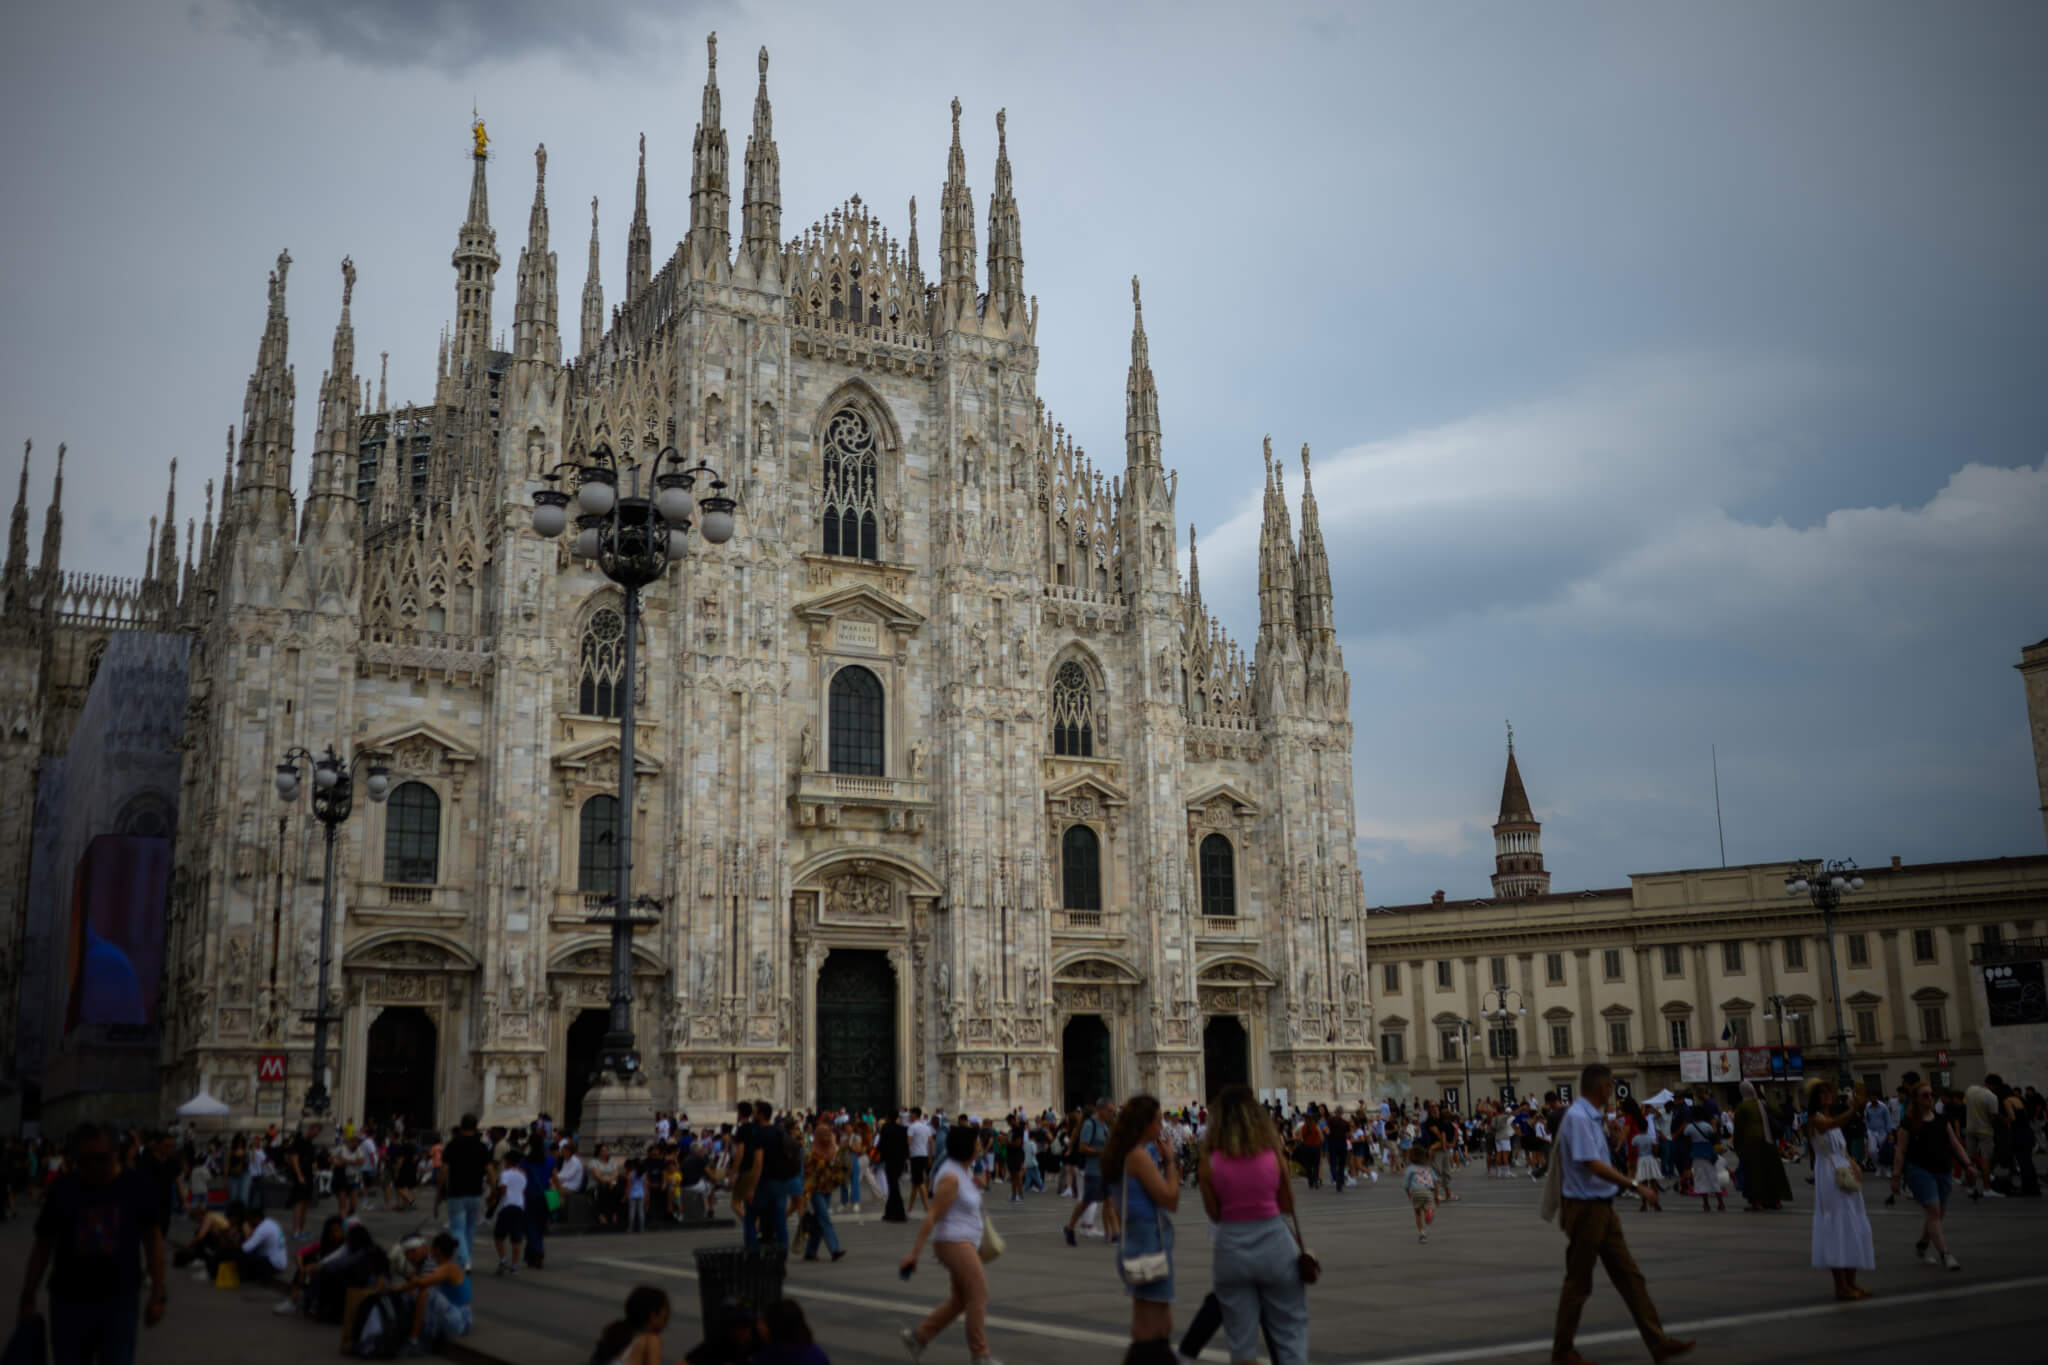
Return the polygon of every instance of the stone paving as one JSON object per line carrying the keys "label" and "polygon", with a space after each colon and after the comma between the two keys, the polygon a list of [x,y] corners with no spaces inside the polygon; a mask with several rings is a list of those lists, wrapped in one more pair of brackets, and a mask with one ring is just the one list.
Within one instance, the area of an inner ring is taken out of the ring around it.
{"label": "stone paving", "polygon": [[[1874,1186],[1870,1201],[1880,1268],[1864,1278],[1876,1295],[1858,1306],[1833,1303],[1825,1273],[1808,1267],[1809,1205],[1776,1214],[1701,1213],[1696,1203],[1628,1217],[1628,1234],[1667,1325],[1701,1341],[1700,1362],[1905,1359],[1932,1350],[1998,1360],[2037,1358],[2048,1262],[2040,1253],[2048,1212],[2039,1201],[1989,1201],[1952,1210],[1950,1236],[1965,1270],[1948,1274],[1910,1259],[1919,1217],[1904,1204],[1888,1210]],[[1535,1217],[1536,1187],[1528,1181],[1465,1180],[1460,1201],[1442,1210],[1427,1246],[1417,1245],[1404,1199],[1388,1184],[1340,1194],[1302,1191],[1304,1231],[1325,1264],[1325,1280],[1311,1292],[1315,1365],[1450,1365],[1464,1361],[1543,1362],[1562,1264],[1562,1237]],[[697,1289],[692,1251],[737,1240],[730,1230],[552,1238],[547,1270],[499,1280],[486,1273],[477,1283],[477,1325],[464,1356],[519,1365],[579,1365],[633,1284],[661,1284],[675,1297],[675,1319],[663,1345],[670,1360],[695,1343]],[[1057,1233],[1071,1205],[1052,1196],[1030,1196],[1023,1205],[989,1204],[1011,1248],[992,1268],[991,1345],[1007,1364],[1117,1362],[1127,1339],[1128,1311],[1103,1242],[1067,1249]],[[880,1223],[871,1204],[866,1219],[841,1221],[844,1261],[792,1264],[787,1293],[801,1301],[835,1365],[879,1365],[904,1359],[895,1337],[943,1295],[943,1280],[929,1263],[906,1285],[895,1270],[912,1230]],[[221,1292],[178,1278],[167,1324],[144,1338],[144,1365],[316,1359],[335,1350],[335,1331],[271,1316],[269,1291]],[[1587,1311],[1579,1345],[1597,1361],[1648,1359],[1610,1286],[1600,1281]],[[1209,1250],[1190,1191],[1177,1252],[1177,1327],[1191,1317],[1208,1285]],[[18,1276],[28,1241],[25,1219],[0,1228],[0,1276]],[[925,1356],[935,1365],[967,1358],[957,1327]],[[417,1218],[375,1214],[380,1237],[411,1226]]]}

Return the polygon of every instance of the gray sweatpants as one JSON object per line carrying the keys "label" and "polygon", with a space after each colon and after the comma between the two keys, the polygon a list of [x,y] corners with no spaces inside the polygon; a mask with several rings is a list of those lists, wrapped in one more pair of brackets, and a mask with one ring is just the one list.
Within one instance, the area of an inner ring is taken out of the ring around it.
{"label": "gray sweatpants", "polygon": [[1271,1343],[1272,1365],[1306,1365],[1308,1357],[1308,1319],[1305,1291],[1297,1269],[1298,1249],[1286,1219],[1278,1217],[1255,1222],[1222,1223],[1216,1226],[1213,1263],[1214,1290],[1222,1305],[1231,1358],[1236,1361],[1255,1361],[1261,1352],[1261,1319]]}

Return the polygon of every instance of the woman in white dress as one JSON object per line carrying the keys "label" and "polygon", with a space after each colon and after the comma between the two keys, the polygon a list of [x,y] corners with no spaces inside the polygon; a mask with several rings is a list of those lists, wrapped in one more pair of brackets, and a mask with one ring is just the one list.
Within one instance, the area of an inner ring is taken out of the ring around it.
{"label": "woman in white dress", "polygon": [[1869,1297],[1869,1291],[1855,1285],[1856,1271],[1875,1269],[1874,1242],[1862,1194],[1860,1168],[1849,1156],[1841,1128],[1850,1111],[1837,1105],[1837,1087],[1825,1078],[1814,1081],[1807,1091],[1807,1130],[1814,1154],[1815,1209],[1812,1234],[1812,1265],[1831,1270],[1838,1300],[1853,1301]]}
{"label": "woman in white dress", "polygon": [[1725,1196],[1721,1193],[1716,1156],[1716,1141],[1713,1121],[1702,1108],[1694,1108],[1692,1117],[1683,1130],[1690,1143],[1690,1159],[1692,1192],[1701,1198],[1703,1212],[1713,1212],[1713,1202],[1719,1201],[1721,1210],[1725,1211]]}

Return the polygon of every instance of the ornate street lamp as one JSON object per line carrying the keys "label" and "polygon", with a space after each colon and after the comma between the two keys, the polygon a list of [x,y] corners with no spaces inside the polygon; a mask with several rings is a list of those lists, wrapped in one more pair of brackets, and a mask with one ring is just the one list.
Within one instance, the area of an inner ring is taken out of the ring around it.
{"label": "ornate street lamp", "polygon": [[[687,533],[696,522],[706,543],[723,544],[733,536],[735,503],[717,472],[702,462],[692,468],[674,447],[663,447],[646,471],[652,484],[651,496],[640,491],[641,466],[619,458],[602,440],[594,449],[544,475],[545,487],[534,491],[533,529],[549,540],[568,530],[573,501],[576,530],[570,553],[590,562],[624,591],[624,683],[620,705],[620,758],[617,878],[608,913],[588,920],[611,929],[610,1020],[598,1060],[598,1072],[624,1084],[637,1078],[640,1066],[631,1019],[631,940],[634,929],[658,922],[658,914],[635,916],[635,910],[659,911],[659,900],[644,896],[636,903],[631,893],[637,637],[641,591],[688,555]],[[560,486],[565,476],[574,483],[573,495]],[[701,497],[692,496],[700,478],[706,486]]]}
{"label": "ornate street lamp", "polygon": [[1789,896],[1806,894],[1823,915],[1833,991],[1839,1086],[1843,1096],[1848,1096],[1852,1087],[1848,1037],[1844,1024],[1833,920],[1834,912],[1842,896],[1861,891],[1864,884],[1852,859],[1837,859],[1820,862],[1798,862],[1788,869],[1785,887]]}
{"label": "ornate street lamp", "polygon": [[1763,997],[1769,1009],[1763,1020],[1776,1025],[1779,1058],[1786,1066],[1785,1074],[1779,1078],[1786,1083],[1790,1084],[1789,1063],[1785,1053],[1786,1026],[1797,1023],[1799,1015],[1790,1008],[1788,997],[1782,994],[1773,993]]}
{"label": "ornate street lamp", "polygon": [[335,879],[335,848],[338,829],[352,814],[356,768],[368,764],[365,787],[372,802],[382,803],[390,793],[391,777],[382,754],[359,752],[353,760],[344,762],[330,745],[318,757],[302,747],[291,747],[277,766],[274,781],[278,796],[288,803],[296,799],[301,788],[300,762],[313,769],[312,810],[326,831],[315,1012],[304,1016],[315,1024],[313,1072],[304,1107],[306,1114],[324,1116],[331,1105],[326,1080],[328,1026],[341,1016],[329,1012],[330,951]]}
{"label": "ornate street lamp", "polygon": [[[1506,1075],[1507,1102],[1513,1105],[1515,1096],[1512,1080],[1512,1058],[1518,1047],[1518,1029],[1514,1021],[1527,1015],[1520,992],[1503,986],[1493,986],[1482,995],[1481,1017],[1495,1020],[1496,1035],[1499,1039]],[[1511,996],[1514,1002],[1512,1008],[1509,1003]]]}

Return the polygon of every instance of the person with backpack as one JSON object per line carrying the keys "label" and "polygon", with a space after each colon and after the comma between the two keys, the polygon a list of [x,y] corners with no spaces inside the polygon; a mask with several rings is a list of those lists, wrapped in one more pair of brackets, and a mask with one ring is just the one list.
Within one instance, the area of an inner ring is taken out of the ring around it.
{"label": "person with backpack", "polygon": [[[406,1349],[409,1354],[422,1354],[443,1337],[467,1335],[473,1323],[472,1305],[473,1287],[459,1259],[459,1242],[446,1231],[437,1233],[429,1244],[412,1245],[419,1239],[407,1239],[404,1289],[416,1295]],[[432,1264],[427,1263],[429,1248],[432,1254]]]}

